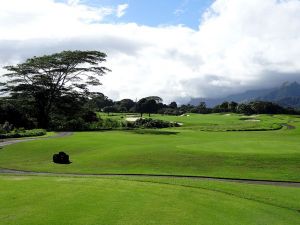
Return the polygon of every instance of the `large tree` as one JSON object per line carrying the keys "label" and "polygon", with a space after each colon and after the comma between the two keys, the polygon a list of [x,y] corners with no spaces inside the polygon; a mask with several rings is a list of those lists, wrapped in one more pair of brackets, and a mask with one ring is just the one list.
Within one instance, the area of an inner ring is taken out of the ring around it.
{"label": "large tree", "polygon": [[163,99],[157,96],[148,96],[150,97],[146,97],[139,100],[136,105],[136,111],[140,113],[142,118],[143,113],[148,113],[150,118],[150,116],[151,113],[156,113],[159,107],[159,103],[161,103]]}
{"label": "large tree", "polygon": [[62,96],[72,93],[88,93],[88,86],[94,86],[101,85],[101,84],[98,78],[110,70],[100,64],[106,60],[106,54],[98,51],[64,51],[59,53],[30,58],[23,63],[4,67],[9,72],[3,76],[9,79],[6,83],[2,83],[1,92],[6,92],[12,95],[21,94],[21,95],[32,99],[36,112],[36,116],[39,126],[44,128],[48,128],[51,113],[57,100]]}

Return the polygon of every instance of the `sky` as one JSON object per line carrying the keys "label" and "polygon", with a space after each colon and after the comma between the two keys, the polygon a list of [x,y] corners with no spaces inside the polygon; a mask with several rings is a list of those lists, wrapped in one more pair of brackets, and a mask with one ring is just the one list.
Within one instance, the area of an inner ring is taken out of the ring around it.
{"label": "sky", "polygon": [[[138,99],[147,96],[160,95],[166,103],[175,100],[181,103],[188,101],[191,97],[220,97],[253,89],[258,89],[278,86],[286,81],[300,81],[300,0],[158,0],[0,0],[0,67],[23,62],[26,58],[59,52],[65,50],[96,50],[104,52],[108,55],[105,65],[112,70],[100,79],[104,85],[92,89],[103,93],[115,100],[126,98]],[[6,70],[0,69],[0,75]]]}

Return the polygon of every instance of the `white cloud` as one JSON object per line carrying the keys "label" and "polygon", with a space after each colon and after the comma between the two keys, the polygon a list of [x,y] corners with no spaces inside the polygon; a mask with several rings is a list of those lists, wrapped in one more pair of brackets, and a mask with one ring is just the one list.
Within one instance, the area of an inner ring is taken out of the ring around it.
{"label": "white cloud", "polygon": [[128,9],[128,4],[120,4],[119,6],[118,4],[117,11],[117,17],[120,18],[125,15],[126,11],[127,7]]}
{"label": "white cloud", "polygon": [[[68,49],[94,49],[104,51],[108,54],[107,66],[113,71],[102,78],[103,85],[99,90],[114,98],[122,98],[129,97],[134,99],[149,95],[159,95],[168,101],[178,97],[183,98],[190,96],[220,96],[254,87],[266,87],[278,84],[287,80],[300,80],[300,0],[216,0],[205,14],[198,30],[194,30],[183,26],[169,26],[151,27],[138,25],[133,23],[125,24],[111,24],[102,22],[105,17],[109,15],[119,16],[126,10],[125,6],[100,8],[86,6],[80,1],[69,1],[65,3],[58,3],[51,0],[0,0],[0,64],[7,64],[14,63],[35,55],[47,54]],[[118,8],[122,13],[118,15]]]}

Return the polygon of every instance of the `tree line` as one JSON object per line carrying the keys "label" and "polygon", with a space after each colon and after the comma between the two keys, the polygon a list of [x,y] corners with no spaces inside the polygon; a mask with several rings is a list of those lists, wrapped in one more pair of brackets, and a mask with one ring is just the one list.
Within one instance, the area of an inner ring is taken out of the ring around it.
{"label": "tree line", "polygon": [[263,101],[253,101],[245,103],[238,103],[233,101],[229,102],[226,101],[216,106],[211,108],[207,107],[205,102],[201,102],[196,106],[188,104],[179,105],[174,101],[169,104],[163,104],[161,97],[155,96],[151,96],[143,98],[135,102],[130,99],[125,99],[118,101],[113,101],[101,93],[99,96],[91,100],[95,111],[100,111],[108,113],[140,113],[141,115],[146,114],[150,115],[154,113],[169,115],[181,115],[187,113],[197,113],[201,114],[218,113],[238,113],[247,115],[256,114],[299,114],[300,112],[292,108],[286,108],[279,105],[275,103]]}
{"label": "tree line", "polygon": [[112,126],[115,122],[108,120],[102,121],[95,112],[104,112],[108,114],[116,112],[125,113],[139,113],[140,115],[157,113],[169,115],[180,115],[186,113],[213,113],[228,112],[248,114],[258,114],[262,113],[269,114],[285,113],[294,114],[298,112],[293,109],[285,108],[270,102],[255,101],[248,103],[225,102],[212,108],[207,108],[205,102],[200,102],[198,106],[188,105],[178,105],[175,101],[165,105],[159,96],[150,96],[142,98],[137,101],[129,99],[123,99],[119,101],[114,101],[103,94],[98,92],[91,92],[89,87],[101,85],[99,78],[111,70],[101,65],[106,61],[106,54],[98,51],[65,51],[58,53],[30,58],[20,64],[4,67],[9,72],[1,76],[1,80],[7,81],[0,83],[0,118],[0,125],[4,127],[3,130],[14,127],[20,128],[21,127],[28,129],[41,128],[53,130],[74,129],[84,129],[97,121],[97,125],[92,126],[107,126],[108,122]]}

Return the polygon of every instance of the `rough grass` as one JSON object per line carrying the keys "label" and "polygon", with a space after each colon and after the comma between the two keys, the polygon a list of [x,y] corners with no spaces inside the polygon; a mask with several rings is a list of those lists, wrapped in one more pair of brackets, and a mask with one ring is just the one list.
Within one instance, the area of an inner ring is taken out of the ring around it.
{"label": "rough grass", "polygon": [[0,224],[7,225],[26,225],[30,224],[59,225],[65,224],[80,225],[84,224],[113,225],[150,225],[170,224],[174,225],[195,224],[200,225],[204,224],[225,225],[264,225],[268,224],[279,225],[299,225],[300,213],[296,210],[300,209],[300,189],[283,187],[274,187],[259,185],[231,184],[220,182],[207,182],[188,179],[167,179],[157,178],[133,180],[89,178],[53,177],[9,176],[0,176]]}

